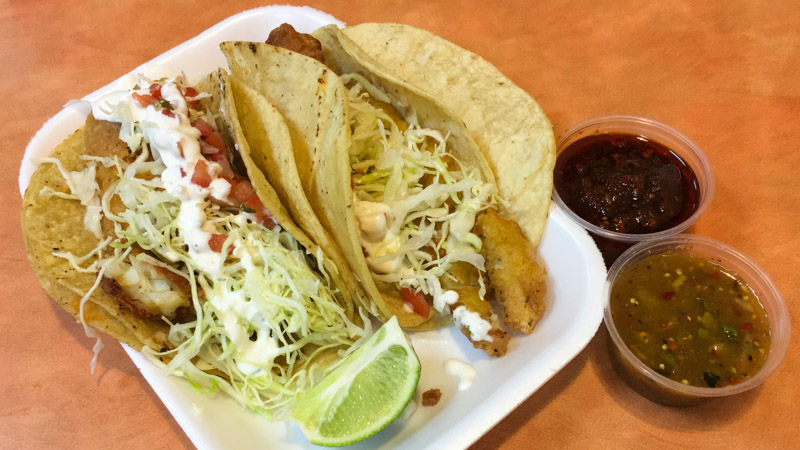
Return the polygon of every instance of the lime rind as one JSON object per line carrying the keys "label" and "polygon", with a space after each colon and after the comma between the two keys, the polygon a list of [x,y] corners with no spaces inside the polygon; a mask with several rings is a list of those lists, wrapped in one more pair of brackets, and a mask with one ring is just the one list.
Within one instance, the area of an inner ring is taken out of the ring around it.
{"label": "lime rind", "polygon": [[420,377],[420,364],[414,351],[398,324],[395,317],[384,325],[358,349],[346,357],[335,370],[323,379],[320,383],[297,400],[292,409],[292,415],[311,444],[327,446],[342,446],[352,444],[372,436],[393,421],[400,415],[414,395]]}

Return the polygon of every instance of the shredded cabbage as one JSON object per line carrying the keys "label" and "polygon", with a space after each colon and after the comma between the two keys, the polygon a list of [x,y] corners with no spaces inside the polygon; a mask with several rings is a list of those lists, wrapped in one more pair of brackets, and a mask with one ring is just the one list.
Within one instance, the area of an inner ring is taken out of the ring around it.
{"label": "shredded cabbage", "polygon": [[[350,87],[352,143],[349,154],[354,195],[354,207],[361,231],[362,244],[367,254],[366,258],[374,279],[414,289],[433,296],[435,308],[441,312],[446,304],[437,300],[442,293],[438,279],[446,274],[452,263],[463,260],[484,272],[484,258],[480,255],[481,239],[471,232],[477,213],[495,203],[495,186],[483,181],[477,169],[467,171],[447,147],[447,137],[439,131],[421,127],[413,111],[400,121],[369,100],[374,99],[388,104],[392,98],[358,74],[348,74],[341,77]],[[486,293],[481,274],[481,298]]]}
{"label": "shredded cabbage", "polygon": [[[175,347],[158,352],[145,348],[144,352],[167,373],[184,377],[199,391],[212,392],[219,388],[250,409],[268,417],[284,418],[295,397],[310,388],[338,364],[328,362],[330,353],[338,357],[348,353],[371,334],[371,323],[366,311],[359,309],[359,324],[350,319],[334,297],[335,291],[321,261],[322,253],[310,254],[290,235],[278,227],[267,229],[256,221],[256,216],[219,202],[196,200],[192,205],[200,210],[203,233],[227,235],[220,253],[191,249],[181,217],[184,201],[167,191],[161,175],[167,168],[143,130],[159,124],[136,121],[140,115],[131,104],[129,92],[99,105],[105,115],[122,118],[121,137],[131,147],[135,162],[112,161],[119,179],[93,202],[114,225],[114,235],[107,238],[92,252],[81,257],[62,252],[54,255],[67,259],[77,270],[98,272],[97,281],[81,302],[81,309],[106,272],[124,283],[139,286],[151,293],[151,299],[168,311],[175,308],[173,295],[164,281],[152,278],[143,267],[164,267],[187,280],[191,289],[191,303],[196,319],[185,323],[170,323],[169,340]],[[87,184],[97,162],[112,168],[110,158],[88,160],[92,170],[81,178],[66,171],[58,160],[47,161],[57,165],[69,186],[71,198],[84,200],[79,184]],[[124,205],[123,211],[115,212],[112,200],[117,195]],[[185,117],[199,118],[203,113],[190,109]],[[141,78],[137,88],[145,89],[151,81]],[[151,253],[131,252],[134,244]],[[96,336],[82,319],[88,336]],[[202,265],[196,259],[200,252],[206,258]],[[310,266],[320,267],[321,273],[313,271]]]}

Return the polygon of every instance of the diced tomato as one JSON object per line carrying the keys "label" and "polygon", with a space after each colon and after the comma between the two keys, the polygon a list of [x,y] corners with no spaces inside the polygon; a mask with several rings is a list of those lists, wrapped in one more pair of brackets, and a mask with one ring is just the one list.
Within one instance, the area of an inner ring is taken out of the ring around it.
{"label": "diced tomato", "polygon": [[228,152],[227,147],[226,147],[222,138],[217,132],[213,132],[209,136],[205,137],[204,141],[208,144],[218,149],[223,152]]}
{"label": "diced tomato", "polygon": [[186,175],[186,174],[183,168],[179,168],[181,175],[181,177],[185,177]]}
{"label": "diced tomato", "polygon": [[669,350],[671,350],[673,351],[677,349],[677,343],[673,341],[670,341],[668,345]]}
{"label": "diced tomato", "polygon": [[203,137],[207,137],[214,133],[214,129],[205,121],[199,118],[192,122],[192,126],[198,129]]}
{"label": "diced tomato", "polygon": [[223,245],[226,239],[227,239],[227,235],[221,234],[213,234],[209,240],[209,246],[211,250],[218,253],[222,251]]}
{"label": "diced tomato", "polygon": [[265,207],[257,195],[254,193],[244,202],[244,206],[256,212],[257,213]]}
{"label": "diced tomato", "polygon": [[157,83],[151,85],[149,89],[150,93],[150,95],[154,97],[155,98],[161,98],[161,85]]}
{"label": "diced tomato", "polygon": [[191,180],[191,182],[200,186],[204,188],[208,187],[213,179],[213,174],[209,172],[209,168],[205,160],[201,159],[196,163],[194,170]]}
{"label": "diced tomato", "polygon": [[241,181],[232,186],[231,193],[238,203],[243,203],[247,201],[254,193],[251,183],[248,181]]}
{"label": "diced tomato", "polygon": [[254,192],[244,203],[244,206],[255,212],[256,220],[261,224],[270,229],[274,228],[277,224],[270,212],[266,209],[261,201]]}
{"label": "diced tomato", "polygon": [[415,313],[423,317],[427,317],[430,313],[430,307],[426,301],[422,293],[414,290],[409,287],[403,287],[401,290],[402,297],[405,303],[409,304],[414,312]]}
{"label": "diced tomato", "polygon": [[145,108],[150,105],[151,105],[155,102],[155,98],[151,95],[143,95],[133,92],[131,97],[138,102],[141,107]]}
{"label": "diced tomato", "polygon": [[168,109],[162,109],[161,112],[164,115],[168,117],[174,118],[175,116],[175,115],[172,110]]}
{"label": "diced tomato", "polygon": [[[188,98],[194,97],[198,95],[198,92],[193,88],[192,87],[188,87],[184,92],[184,97],[190,97]],[[193,108],[197,108],[199,104],[199,100],[187,100],[187,103],[189,107]]]}
{"label": "diced tomato", "polygon": [[747,321],[740,326],[741,331],[749,331],[754,329],[753,325]]}
{"label": "diced tomato", "polygon": [[274,218],[271,214],[266,208],[262,208],[261,210],[257,212],[256,217],[258,222],[262,225],[269,229],[273,229],[277,224]]}

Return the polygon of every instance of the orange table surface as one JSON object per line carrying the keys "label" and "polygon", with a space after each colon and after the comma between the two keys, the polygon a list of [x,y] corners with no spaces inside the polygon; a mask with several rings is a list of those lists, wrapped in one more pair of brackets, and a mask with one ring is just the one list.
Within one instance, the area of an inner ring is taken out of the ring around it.
{"label": "orange table surface", "polygon": [[[309,5],[347,22],[400,22],[427,29],[485,57],[535,98],[550,118],[557,136],[577,121],[602,114],[621,113],[652,117],[684,131],[706,151],[718,180],[712,206],[691,231],[734,245],[764,267],[784,293],[797,331],[800,257],[800,138],[800,15],[795,1],[669,2],[590,0],[535,2],[309,1]],[[48,300],[27,263],[19,222],[18,168],[26,145],[35,132],[69,100],[86,94],[231,15],[263,4],[246,1],[4,1],[0,1],[0,99],[2,210],[9,220],[2,222],[2,297],[0,309],[0,448],[191,448],[189,440],[119,346],[107,341],[94,376],[89,373],[92,345],[74,319]],[[660,406],[640,397],[614,374],[605,347],[606,331],[602,326],[593,340],[574,360],[475,443],[475,448],[652,447],[774,448],[800,445],[800,429],[796,415],[800,401],[800,350],[793,344],[781,367],[760,389],[686,410]]]}

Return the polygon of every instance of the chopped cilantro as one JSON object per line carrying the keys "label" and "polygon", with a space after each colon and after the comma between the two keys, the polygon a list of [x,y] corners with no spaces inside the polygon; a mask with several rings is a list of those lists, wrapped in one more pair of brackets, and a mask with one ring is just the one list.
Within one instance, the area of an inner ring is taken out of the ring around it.
{"label": "chopped cilantro", "polygon": [[723,324],[721,324],[722,328],[729,338],[734,338],[738,336],[738,334],[737,330],[733,328]]}

